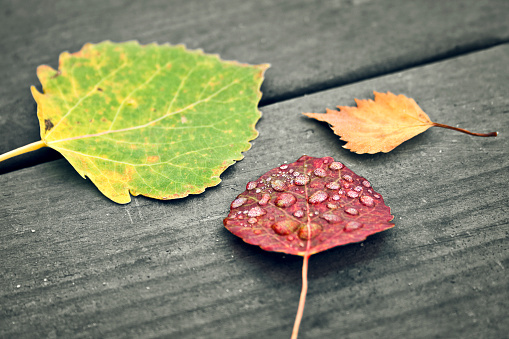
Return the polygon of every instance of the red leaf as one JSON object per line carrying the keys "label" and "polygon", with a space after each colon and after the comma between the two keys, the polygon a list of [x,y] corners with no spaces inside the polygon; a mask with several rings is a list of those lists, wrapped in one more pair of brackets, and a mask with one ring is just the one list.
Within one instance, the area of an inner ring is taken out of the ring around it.
{"label": "red leaf", "polygon": [[330,157],[318,158],[303,156],[295,162],[272,169],[257,180],[247,183],[245,192],[241,193],[232,203],[229,215],[223,222],[226,228],[246,242],[270,251],[275,251],[303,256],[302,287],[298,309],[291,338],[296,339],[303,313],[307,291],[307,275],[309,256],[333,247],[363,240],[369,235],[391,228],[395,224],[389,223],[393,218],[381,195],[375,192],[367,180],[357,175],[341,163]]}
{"label": "red leaf", "polygon": [[247,184],[246,191],[242,193],[232,202],[230,213],[223,223],[227,229],[248,243],[259,246],[265,250],[282,252],[295,255],[308,256],[334,247],[364,240],[368,236],[395,226],[390,222],[393,218],[381,195],[375,192],[367,180],[357,175],[341,163],[330,157],[318,158],[303,156],[292,164],[286,164],[271,170],[258,179]]}

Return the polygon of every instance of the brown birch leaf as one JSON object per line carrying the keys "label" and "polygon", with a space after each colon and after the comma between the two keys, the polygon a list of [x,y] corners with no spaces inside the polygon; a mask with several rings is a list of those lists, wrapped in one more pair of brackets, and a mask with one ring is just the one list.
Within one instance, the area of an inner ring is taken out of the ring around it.
{"label": "brown birch leaf", "polygon": [[375,100],[368,99],[364,100],[355,99],[357,107],[338,106],[339,111],[327,109],[326,114],[314,113],[302,113],[308,117],[329,123],[334,132],[342,140],[348,142],[343,147],[359,154],[368,153],[389,152],[404,142],[434,126],[446,128],[477,136],[497,136],[496,132],[485,134],[475,133],[462,129],[432,122],[428,116],[418,105],[414,99],[401,95],[396,95],[390,92],[384,93],[374,92]]}

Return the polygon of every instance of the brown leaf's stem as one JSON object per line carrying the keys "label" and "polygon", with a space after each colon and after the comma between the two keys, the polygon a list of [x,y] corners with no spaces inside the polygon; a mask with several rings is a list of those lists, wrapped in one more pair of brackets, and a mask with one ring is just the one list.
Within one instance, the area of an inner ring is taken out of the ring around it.
{"label": "brown leaf's stem", "polygon": [[301,320],[302,319],[305,303],[307,293],[308,283],[307,279],[308,265],[310,254],[306,253],[303,258],[302,277],[302,288],[299,303],[297,314],[295,320],[292,334],[291,339],[297,339]]}
{"label": "brown leaf's stem", "polygon": [[31,152],[46,146],[46,145],[42,140],[24,146],[8,152],[0,155],[0,162],[21,154]]}
{"label": "brown leaf's stem", "polygon": [[454,127],[448,125],[437,123],[433,123],[433,126],[445,128],[449,129],[454,130],[465,133],[470,135],[484,137],[495,137],[499,134],[497,132],[485,133],[477,133],[471,132],[465,129]]}

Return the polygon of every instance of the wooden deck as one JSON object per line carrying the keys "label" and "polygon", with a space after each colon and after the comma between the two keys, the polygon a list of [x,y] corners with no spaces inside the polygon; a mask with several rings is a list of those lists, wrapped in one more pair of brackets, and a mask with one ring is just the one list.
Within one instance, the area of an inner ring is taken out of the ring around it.
{"label": "wooden deck", "polygon": [[[303,154],[333,157],[370,180],[392,209],[396,226],[361,243],[339,247],[311,257],[308,296],[299,338],[505,338],[509,332],[509,171],[507,128],[509,124],[509,1],[340,0],[336,1],[107,1],[4,1],[0,6],[0,154],[40,139],[35,104],[28,87],[39,84],[34,70],[42,63],[56,67],[61,51],[78,51],[85,42],[138,40],[142,42],[180,43],[231,59],[252,63],[272,63],[262,89],[260,134],[242,160],[222,174],[222,183],[196,196],[165,202],[136,196],[130,205],[117,205],[101,195],[89,180],[84,180],[55,151],[44,149],[0,163],[0,338],[289,338],[300,294],[302,258],[263,251],[233,236],[222,225],[231,201],[244,189],[246,183],[285,161],[292,162]],[[354,105],[354,98],[373,98],[373,91],[401,93],[414,98],[433,121],[483,132],[499,131],[498,138],[477,138],[434,127],[387,154],[358,155],[341,148],[343,144],[327,125],[300,115],[304,112],[322,112],[337,105]]]}

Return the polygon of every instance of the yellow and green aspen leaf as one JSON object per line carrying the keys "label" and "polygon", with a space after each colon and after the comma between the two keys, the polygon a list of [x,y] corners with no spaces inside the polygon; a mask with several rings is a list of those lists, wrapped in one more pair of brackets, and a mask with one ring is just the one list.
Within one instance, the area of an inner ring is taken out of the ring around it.
{"label": "yellow and green aspen leaf", "polygon": [[250,141],[257,137],[256,124],[261,115],[257,107],[261,96],[260,88],[267,65],[250,65],[221,60],[218,56],[188,50],[182,45],[141,45],[137,42],[114,43],[107,41],[97,44],[87,44],[78,52],[60,54],[58,71],[42,64],[36,72],[43,86],[43,94],[32,87],[32,92],[36,101],[42,144],[58,151],[69,161],[82,177],[88,177],[105,196],[118,203],[128,203],[131,199],[130,195],[142,195],[158,199],[173,199],[203,192],[205,188],[217,185],[220,181],[219,175],[236,161],[243,158],[242,153],[250,148]]}

